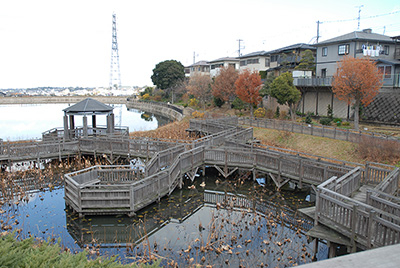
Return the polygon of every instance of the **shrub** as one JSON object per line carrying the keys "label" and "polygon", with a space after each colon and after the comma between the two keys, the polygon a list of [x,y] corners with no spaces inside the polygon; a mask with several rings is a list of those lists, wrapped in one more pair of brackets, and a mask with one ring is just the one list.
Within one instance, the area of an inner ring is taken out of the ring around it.
{"label": "shrub", "polygon": [[269,109],[266,110],[266,115],[265,116],[269,119],[273,119],[274,118],[274,114],[273,110]]}
{"label": "shrub", "polygon": [[192,113],[192,117],[197,118],[204,118],[204,114],[205,115],[203,112],[195,111]]}
{"label": "shrub", "polygon": [[393,162],[398,162],[400,159],[400,144],[398,141],[390,140],[385,140],[376,138],[368,137],[362,137],[360,141],[356,150],[361,157],[369,161],[378,162],[386,162],[384,161]]}
{"label": "shrub", "polygon": [[266,112],[265,108],[259,108],[254,111],[254,116],[257,118],[261,118],[265,117],[266,113]]}
{"label": "shrub", "polygon": [[243,108],[244,110],[244,105],[245,105],[243,101],[240,98],[236,97],[234,101],[232,103],[231,107],[234,109],[241,111]]}
{"label": "shrub", "polygon": [[150,95],[147,93],[143,95],[142,98],[144,100],[149,100],[150,99]]}
{"label": "shrub", "polygon": [[[94,258],[88,257],[88,251],[86,250],[76,254],[72,254],[68,251],[63,250],[59,244],[53,244],[49,242],[39,241],[35,241],[33,237],[26,239],[20,241],[14,238],[15,232],[0,236],[0,263],[0,267],[81,267],[109,267],[113,268],[120,267],[138,267],[138,265],[124,265],[117,261],[116,262],[116,257],[109,258],[95,257]],[[159,260],[152,263],[154,264],[140,264],[140,267],[159,267]]]}
{"label": "shrub", "polygon": [[220,108],[221,108],[221,106],[226,102],[222,99],[217,97],[213,97],[213,99],[214,105]]}
{"label": "shrub", "polygon": [[342,126],[350,126],[350,122],[346,121],[344,122],[342,122]]}
{"label": "shrub", "polygon": [[307,114],[305,118],[305,123],[307,124],[311,124],[312,122],[312,120],[311,113],[307,113]]}
{"label": "shrub", "polygon": [[333,116],[333,110],[330,104],[329,106],[328,104],[327,109],[327,116],[330,118],[334,117]]}
{"label": "shrub", "polygon": [[279,117],[279,119],[284,120],[289,118],[288,113],[285,111],[281,111]]}
{"label": "shrub", "polygon": [[193,98],[192,97],[189,101],[189,104],[187,104],[191,107],[197,107],[199,102],[198,101],[197,99]]}
{"label": "shrub", "polygon": [[325,117],[321,118],[319,122],[321,123],[319,124],[326,125],[331,125],[332,120],[333,119],[328,117]]}
{"label": "shrub", "polygon": [[333,121],[337,126],[341,126],[342,122],[342,119],[340,118],[333,118]]}
{"label": "shrub", "polygon": [[280,109],[278,105],[275,112],[275,118],[279,118],[280,116]]}

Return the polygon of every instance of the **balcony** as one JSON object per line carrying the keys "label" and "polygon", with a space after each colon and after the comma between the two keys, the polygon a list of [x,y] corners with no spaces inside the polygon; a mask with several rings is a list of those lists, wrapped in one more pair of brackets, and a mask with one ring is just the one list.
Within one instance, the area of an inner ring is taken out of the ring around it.
{"label": "balcony", "polygon": [[[312,77],[310,78],[294,78],[293,83],[295,86],[302,87],[331,87],[333,79],[333,77],[324,77],[326,78],[318,77]],[[384,78],[383,81],[383,87],[392,87],[399,88],[400,86],[400,74],[395,74],[388,78]]]}
{"label": "balcony", "polygon": [[304,87],[330,87],[332,83],[332,77],[312,77],[310,78],[294,78],[294,80],[293,82],[295,86]]}

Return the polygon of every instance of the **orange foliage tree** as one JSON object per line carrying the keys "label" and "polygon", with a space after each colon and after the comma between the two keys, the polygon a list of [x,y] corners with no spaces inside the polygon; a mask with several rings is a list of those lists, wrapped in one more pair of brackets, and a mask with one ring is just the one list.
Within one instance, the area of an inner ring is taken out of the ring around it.
{"label": "orange foliage tree", "polygon": [[215,78],[214,82],[212,86],[212,94],[215,98],[219,98],[229,103],[230,102],[235,98],[235,83],[238,77],[238,72],[232,67],[228,67],[224,68],[221,68],[219,73]]}
{"label": "orange foliage tree", "polygon": [[359,107],[361,103],[364,107],[368,106],[379,92],[382,85],[382,76],[379,72],[374,62],[368,58],[356,58],[349,56],[345,56],[338,64],[338,68],[333,78],[332,86],[332,90],[339,100],[344,100],[349,104],[353,102],[354,104],[354,124],[355,130],[359,131]]}
{"label": "orange foliage tree", "polygon": [[188,93],[193,95],[203,104],[203,108],[205,111],[205,103],[211,99],[211,79],[209,75],[203,75],[199,73],[194,73],[196,74],[191,75],[187,88],[188,89]]}
{"label": "orange foliage tree", "polygon": [[248,103],[250,107],[251,115],[253,117],[253,106],[259,104],[262,99],[259,93],[259,91],[262,85],[261,77],[257,71],[251,72],[247,69],[239,74],[238,78],[235,83],[236,91],[236,95],[244,102]]}

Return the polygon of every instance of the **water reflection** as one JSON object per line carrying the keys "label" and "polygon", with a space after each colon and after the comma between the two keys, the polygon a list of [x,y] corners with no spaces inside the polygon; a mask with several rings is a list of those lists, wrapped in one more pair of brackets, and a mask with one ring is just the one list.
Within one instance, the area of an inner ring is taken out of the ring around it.
{"label": "water reflection", "polygon": [[[63,127],[63,110],[72,104],[14,104],[12,105],[0,105],[0,130],[1,128],[0,138],[4,140],[12,140],[10,141],[29,139],[40,139],[43,132],[56,127]],[[128,126],[130,131],[137,131],[152,130],[171,121],[167,118],[163,117],[159,115],[147,114],[153,120],[144,120],[141,116],[143,112],[133,109],[128,109],[125,105],[119,104],[113,104],[115,119],[115,124],[123,126]],[[106,125],[105,118],[99,116],[97,124],[99,125]]]}
{"label": "water reflection", "polygon": [[[2,226],[9,226],[13,229],[21,229],[19,236],[23,238],[31,235],[45,239],[49,237],[61,239],[61,243],[73,251],[79,251],[85,248],[95,248],[102,257],[118,254],[123,262],[128,263],[143,258],[148,258],[152,254],[163,258],[162,266],[174,263],[184,267],[196,263],[203,265],[251,267],[265,265],[281,267],[310,262],[313,254],[311,245],[307,244],[307,237],[303,234],[312,227],[312,222],[297,215],[296,210],[299,206],[313,205],[304,201],[307,193],[277,192],[274,188],[262,187],[250,180],[224,180],[207,170],[208,177],[198,177],[193,184],[187,179],[183,188],[175,190],[173,194],[142,210],[134,217],[130,218],[124,215],[116,216],[88,216],[82,219],[65,207],[63,188],[30,194],[28,200],[9,205],[5,203],[1,208],[0,218]],[[327,247],[321,243],[317,259],[324,259],[327,255]]]}
{"label": "water reflection", "polygon": [[[247,267],[258,266],[262,263],[275,266],[300,264],[310,262],[312,257],[312,247],[308,244],[305,232],[313,227],[312,221],[299,217],[296,213],[296,208],[300,197],[304,201],[305,194],[286,194],[270,195],[270,191],[258,187],[260,192],[256,193],[253,182],[244,183],[239,192],[252,192],[252,194],[230,193],[226,189],[232,189],[232,185],[227,181],[221,184],[215,184],[215,177],[207,177],[196,181],[193,188],[188,181],[183,189],[174,191],[172,195],[141,211],[134,218],[120,217],[103,217],[99,216],[80,219],[69,211],[67,213],[67,230],[81,247],[86,247],[90,245],[97,245],[103,253],[114,254],[120,254],[128,262],[143,257],[150,252],[166,258],[164,265],[168,264],[168,259],[176,261],[181,265],[186,266],[193,263],[220,265],[243,265]],[[326,247],[321,243],[318,259],[326,258]],[[200,185],[203,179],[206,186],[204,190]],[[266,192],[263,200],[259,195]]]}

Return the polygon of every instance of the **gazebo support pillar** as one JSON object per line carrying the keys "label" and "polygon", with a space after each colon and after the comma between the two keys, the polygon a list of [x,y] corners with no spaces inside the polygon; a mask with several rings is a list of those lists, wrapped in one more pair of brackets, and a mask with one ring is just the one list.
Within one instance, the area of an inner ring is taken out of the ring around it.
{"label": "gazebo support pillar", "polygon": [[70,129],[69,134],[70,139],[72,135],[73,138],[75,135],[74,129],[75,129],[74,115],[70,115],[69,118],[70,123],[69,124]]}
{"label": "gazebo support pillar", "polygon": [[111,113],[107,115],[107,133],[114,133],[114,113]]}
{"label": "gazebo support pillar", "polygon": [[83,136],[86,137],[88,136],[88,126],[87,117],[85,114],[83,117]]}
{"label": "gazebo support pillar", "polygon": [[93,134],[95,137],[96,133],[96,129],[95,131],[96,127],[96,115],[92,115],[92,122]]}
{"label": "gazebo support pillar", "polygon": [[68,121],[68,116],[66,115],[65,114],[63,118],[64,134],[64,140],[69,140],[69,136]]}

